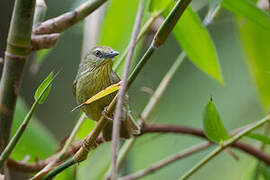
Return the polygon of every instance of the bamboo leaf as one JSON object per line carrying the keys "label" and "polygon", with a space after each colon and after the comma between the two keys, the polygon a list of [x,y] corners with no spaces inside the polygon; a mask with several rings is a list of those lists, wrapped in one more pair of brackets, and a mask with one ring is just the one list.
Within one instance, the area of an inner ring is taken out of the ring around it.
{"label": "bamboo leaf", "polygon": [[248,19],[253,22],[269,31],[270,29],[270,23],[269,19],[270,17],[268,13],[266,11],[262,10],[256,6],[256,4],[250,0],[223,0],[222,4],[225,8],[234,13],[237,15],[240,15]]}
{"label": "bamboo leaf", "polygon": [[252,139],[260,141],[266,144],[270,144],[270,138],[264,135],[256,133],[251,133],[247,135],[246,136]]}
{"label": "bamboo leaf", "polygon": [[96,121],[94,121],[88,118],[89,117],[84,117],[86,118],[82,125],[81,126],[77,134],[77,138],[80,140],[83,140],[92,130],[96,125]]}
{"label": "bamboo leaf", "polygon": [[[238,22],[240,35],[246,55],[245,59],[249,67],[250,72],[254,78],[255,82],[257,86],[261,101],[263,105],[265,112],[268,112],[270,107],[270,60],[269,62],[270,54],[269,48],[270,36],[270,31],[265,29],[251,21],[238,17],[237,20]],[[269,18],[268,21],[270,22]]]}
{"label": "bamboo leaf", "polygon": [[211,141],[222,144],[224,141],[230,138],[223,124],[217,111],[213,101],[212,98],[211,98],[205,109],[203,121],[204,127],[204,131],[206,135]]}
{"label": "bamboo leaf", "polygon": [[[176,25],[173,31],[175,37],[178,42],[183,49],[187,54],[190,60],[200,69],[212,77],[219,82],[223,84],[223,80],[219,64],[217,53],[213,42],[208,31],[202,24],[197,14],[189,7],[188,7],[179,21]],[[164,14],[167,15],[169,11],[166,9]]]}
{"label": "bamboo leaf", "polygon": [[36,91],[34,97],[36,101],[38,101],[39,104],[42,104],[46,99],[51,89],[52,85],[51,85],[53,78],[53,72],[51,72],[46,78],[39,86]]}

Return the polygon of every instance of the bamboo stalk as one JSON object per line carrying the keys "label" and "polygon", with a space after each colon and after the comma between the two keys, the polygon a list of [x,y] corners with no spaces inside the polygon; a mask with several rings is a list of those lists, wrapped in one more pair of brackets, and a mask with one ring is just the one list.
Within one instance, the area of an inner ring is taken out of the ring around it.
{"label": "bamboo stalk", "polygon": [[3,74],[0,85],[0,152],[2,152],[8,142],[12,121],[20,84],[25,62],[30,52],[31,35],[32,31],[33,20],[35,8],[35,0],[16,0],[15,3],[11,22],[7,41],[7,45],[5,54],[4,63]]}

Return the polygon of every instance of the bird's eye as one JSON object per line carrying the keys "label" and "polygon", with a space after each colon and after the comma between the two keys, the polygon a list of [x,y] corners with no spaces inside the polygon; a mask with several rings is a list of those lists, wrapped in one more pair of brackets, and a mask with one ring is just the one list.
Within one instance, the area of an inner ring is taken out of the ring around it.
{"label": "bird's eye", "polygon": [[94,52],[94,54],[96,57],[100,57],[101,59],[102,55],[101,51],[97,50]]}

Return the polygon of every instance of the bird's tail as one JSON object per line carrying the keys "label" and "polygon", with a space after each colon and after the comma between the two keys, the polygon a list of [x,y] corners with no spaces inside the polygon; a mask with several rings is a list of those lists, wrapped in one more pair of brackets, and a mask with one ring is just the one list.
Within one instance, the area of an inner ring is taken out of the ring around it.
{"label": "bird's tail", "polygon": [[[135,135],[140,133],[140,129],[138,125],[133,118],[129,115],[127,119],[123,121],[121,121],[120,133],[120,137],[126,139],[128,139],[134,136]],[[113,121],[109,121],[104,128],[102,132],[103,137],[105,141],[111,141],[112,139],[112,133]]]}

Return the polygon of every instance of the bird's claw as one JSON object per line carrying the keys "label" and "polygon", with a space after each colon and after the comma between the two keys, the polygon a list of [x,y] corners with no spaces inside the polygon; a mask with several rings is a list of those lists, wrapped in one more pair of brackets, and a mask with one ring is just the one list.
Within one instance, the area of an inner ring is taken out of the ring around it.
{"label": "bird's claw", "polygon": [[102,112],[102,115],[107,119],[113,121],[113,118],[109,117],[108,114],[107,108],[106,106]]}
{"label": "bird's claw", "polygon": [[92,148],[94,149],[97,148],[98,144],[95,142],[91,147],[87,147],[86,143],[87,145],[86,139],[86,137],[82,142],[81,148],[82,147],[85,151],[89,152],[89,149]]}
{"label": "bird's claw", "polygon": [[89,152],[89,149],[86,145],[86,139],[83,139],[81,147],[86,151]]}

